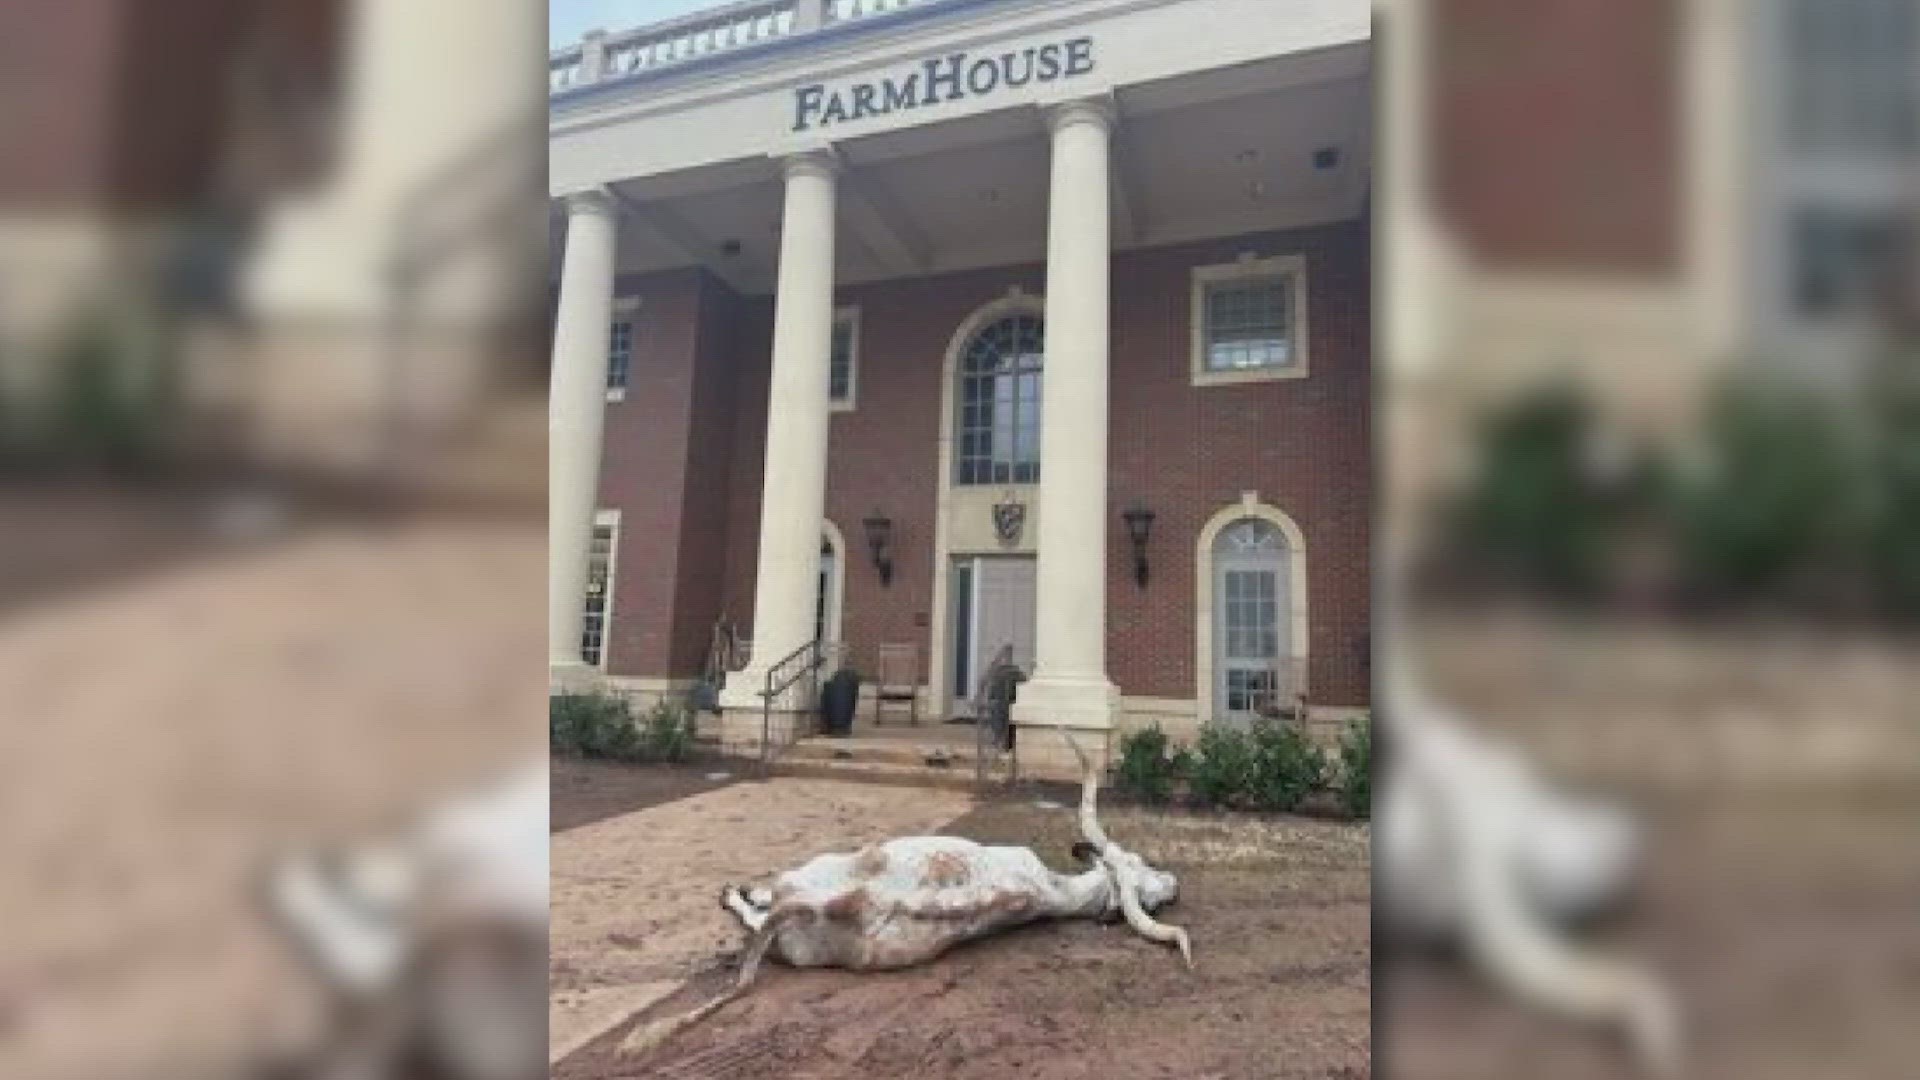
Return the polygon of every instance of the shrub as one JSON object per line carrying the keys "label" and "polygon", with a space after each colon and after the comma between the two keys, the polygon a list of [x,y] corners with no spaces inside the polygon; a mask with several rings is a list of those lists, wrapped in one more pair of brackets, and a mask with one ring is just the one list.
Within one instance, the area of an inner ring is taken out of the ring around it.
{"label": "shrub", "polygon": [[1120,760],[1117,770],[1119,788],[1151,804],[1162,804],[1171,796],[1174,785],[1187,767],[1187,751],[1172,749],[1170,740],[1158,724],[1134,731],[1123,738],[1120,745]]}
{"label": "shrub", "polygon": [[1816,570],[1842,565],[1862,523],[1862,470],[1834,407],[1811,390],[1776,380],[1745,376],[1727,384],[1711,407],[1701,460],[1676,480],[1673,513],[1678,535],[1678,554],[1684,577],[1694,594],[1712,597],[1781,597],[1794,580]]}
{"label": "shrub", "polygon": [[694,712],[685,702],[661,700],[648,711],[641,728],[641,760],[677,763],[686,760],[693,749],[696,733]]}
{"label": "shrub", "polygon": [[639,751],[640,735],[627,701],[623,697],[595,692],[557,694],[550,698],[550,749],[557,753],[570,753],[588,757],[622,760],[630,759]]}
{"label": "shrub", "polygon": [[1512,584],[1562,594],[1587,594],[1600,584],[1615,514],[1589,464],[1595,428],[1592,409],[1577,386],[1556,382],[1535,389],[1486,416],[1477,434],[1475,478],[1449,509],[1448,550],[1456,560]]}
{"label": "shrub", "polygon": [[625,762],[681,762],[691,754],[695,738],[695,721],[693,712],[681,701],[661,701],[637,719],[625,698],[602,692],[558,694],[550,698],[550,749],[554,752]]}
{"label": "shrub", "polygon": [[1263,723],[1245,729],[1212,722],[1203,727],[1189,767],[1190,789],[1195,799],[1205,805],[1273,811],[1292,811],[1327,783],[1326,758],[1305,734],[1292,725]]}
{"label": "shrub", "polygon": [[1920,559],[1913,554],[1920,549],[1920,347],[1913,347],[1885,356],[1873,374],[1870,413],[1866,427],[1872,438],[1867,464],[1873,499],[1866,543],[1866,563],[1875,577],[1875,589],[1889,615],[1910,619],[1920,617]]}
{"label": "shrub", "polygon": [[1258,810],[1289,811],[1297,809],[1310,795],[1327,786],[1327,758],[1306,734],[1293,724],[1255,724],[1251,732],[1253,767],[1251,789],[1246,793],[1247,805]]}
{"label": "shrub", "polygon": [[103,307],[83,312],[54,344],[53,358],[58,376],[52,390],[50,434],[54,455],[72,464],[125,468],[148,466],[159,449],[178,400],[176,361],[164,332],[141,329],[138,315]]}
{"label": "shrub", "polygon": [[1338,759],[1339,794],[1342,806],[1349,815],[1356,818],[1370,818],[1371,799],[1370,788],[1372,767],[1371,760],[1371,727],[1369,718],[1363,717],[1350,724],[1340,741]]}
{"label": "shrub", "polygon": [[1254,761],[1251,738],[1245,731],[1221,723],[1208,723],[1202,727],[1193,754],[1189,776],[1190,791],[1196,801],[1209,806],[1235,806],[1253,785]]}

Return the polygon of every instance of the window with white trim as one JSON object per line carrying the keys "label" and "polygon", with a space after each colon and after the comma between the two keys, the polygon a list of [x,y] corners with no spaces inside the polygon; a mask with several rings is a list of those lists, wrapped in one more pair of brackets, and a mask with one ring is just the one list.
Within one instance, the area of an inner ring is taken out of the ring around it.
{"label": "window with white trim", "polygon": [[602,511],[597,514],[589,549],[588,574],[584,605],[580,655],[582,662],[592,666],[603,666],[607,631],[610,623],[615,553],[619,520],[618,511]]}
{"label": "window with white trim", "polygon": [[1913,240],[1905,215],[1893,208],[1849,207],[1813,202],[1797,207],[1791,222],[1792,298],[1799,315],[1810,320],[1828,320],[1855,315],[1872,316],[1896,301],[1893,291],[1903,279],[1902,261]]}
{"label": "window with white trim", "polygon": [[615,297],[613,304],[613,316],[609,326],[606,391],[608,401],[613,402],[623,401],[631,378],[636,328],[635,315],[640,307],[640,298],[635,296]]}
{"label": "window with white trim", "polygon": [[607,390],[612,391],[623,391],[627,388],[631,369],[633,329],[632,320],[622,318],[612,323],[610,329],[607,375]]}
{"label": "window with white trim", "polygon": [[1760,199],[1761,226],[1771,237],[1762,245],[1764,289],[1758,313],[1775,330],[1798,336],[1792,351],[1813,355],[1829,332],[1840,332],[1834,343],[1844,344],[1851,329],[1872,324],[1894,302],[1910,271],[1916,237],[1911,220],[1912,179],[1920,165],[1920,0],[1775,0],[1758,8],[1768,13],[1773,54],[1763,57],[1779,71],[1779,79],[1757,87],[1763,108],[1777,109],[1761,146],[1769,179]]}
{"label": "window with white trim", "polygon": [[1192,295],[1193,377],[1196,384],[1237,382],[1305,376],[1307,360],[1305,262],[1299,255],[1259,259],[1244,257],[1237,263],[1198,267],[1194,269]]}
{"label": "window with white trim", "polygon": [[1787,56],[1786,117],[1788,139],[1795,150],[1818,152],[1910,152],[1920,145],[1920,82],[1915,73],[1916,48],[1920,48],[1920,4],[1913,0],[1788,0],[1783,29]]}
{"label": "window with white trim", "polygon": [[845,308],[837,312],[833,324],[830,350],[829,395],[830,406],[837,411],[851,410],[855,406],[858,360],[859,313],[858,308]]}

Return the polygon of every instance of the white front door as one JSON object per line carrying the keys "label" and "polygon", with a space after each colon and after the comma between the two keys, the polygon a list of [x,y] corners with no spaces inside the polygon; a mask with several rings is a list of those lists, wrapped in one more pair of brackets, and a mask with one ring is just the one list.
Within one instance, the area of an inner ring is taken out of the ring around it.
{"label": "white front door", "polygon": [[1035,560],[1028,556],[967,556],[955,558],[952,575],[954,624],[950,638],[954,644],[952,692],[955,716],[975,716],[975,698],[982,676],[1004,649],[1012,663],[1030,674],[1033,667],[1035,643]]}

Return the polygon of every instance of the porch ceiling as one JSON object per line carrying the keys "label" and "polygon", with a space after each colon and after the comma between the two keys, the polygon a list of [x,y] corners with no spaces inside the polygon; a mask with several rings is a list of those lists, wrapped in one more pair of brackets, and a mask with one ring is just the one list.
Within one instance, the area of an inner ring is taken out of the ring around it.
{"label": "porch ceiling", "polygon": [[[1371,179],[1372,103],[1365,50],[1339,49],[1123,88],[1115,97],[1119,114],[1114,161],[1114,245],[1129,248],[1347,219],[1359,213]],[[1047,212],[1048,142],[1041,114],[1027,107],[841,142],[836,146],[846,165],[840,192],[837,278],[847,284],[1044,259]],[[782,187],[777,164],[762,159],[614,184],[623,204],[618,267],[624,274],[703,264],[747,295],[772,292],[777,261]],[[556,210],[552,230],[556,267],[563,224]],[[1326,148],[1338,155],[1332,166],[1314,160]]]}

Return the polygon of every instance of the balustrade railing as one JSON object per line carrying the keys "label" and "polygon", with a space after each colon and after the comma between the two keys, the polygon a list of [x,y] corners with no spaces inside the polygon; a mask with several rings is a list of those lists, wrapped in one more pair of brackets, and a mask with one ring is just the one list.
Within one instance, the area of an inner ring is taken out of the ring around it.
{"label": "balustrade railing", "polygon": [[577,43],[549,53],[549,93],[558,94],[605,80],[671,67],[691,60],[820,29],[825,26],[933,3],[941,0],[740,0],[653,24],[610,33],[594,31]]}

